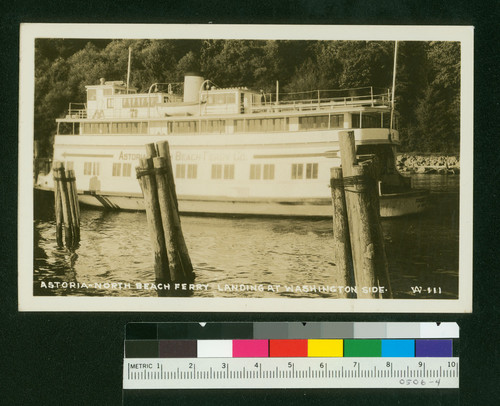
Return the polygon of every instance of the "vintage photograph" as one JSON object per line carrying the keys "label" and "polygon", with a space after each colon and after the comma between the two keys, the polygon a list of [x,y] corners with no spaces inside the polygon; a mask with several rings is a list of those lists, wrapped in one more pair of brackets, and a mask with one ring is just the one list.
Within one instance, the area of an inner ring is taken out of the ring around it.
{"label": "vintage photograph", "polygon": [[19,308],[23,311],[54,310],[89,311],[438,312],[470,312],[472,308],[472,251],[473,39],[471,27],[256,26],[178,25],[92,25],[24,24],[21,29],[19,162]]}

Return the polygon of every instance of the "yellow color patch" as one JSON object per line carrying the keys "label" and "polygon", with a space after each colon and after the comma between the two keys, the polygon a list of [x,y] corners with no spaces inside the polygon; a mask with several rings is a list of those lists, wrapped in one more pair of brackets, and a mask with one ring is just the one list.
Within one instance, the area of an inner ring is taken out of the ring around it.
{"label": "yellow color patch", "polygon": [[308,339],[308,357],[343,357],[343,339]]}

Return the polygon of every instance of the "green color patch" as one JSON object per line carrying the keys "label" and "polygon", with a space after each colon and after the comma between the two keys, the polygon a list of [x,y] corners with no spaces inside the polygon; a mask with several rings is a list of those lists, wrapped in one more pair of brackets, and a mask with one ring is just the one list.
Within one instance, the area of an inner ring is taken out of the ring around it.
{"label": "green color patch", "polygon": [[382,347],[381,340],[361,339],[355,340],[344,340],[344,357],[381,357]]}

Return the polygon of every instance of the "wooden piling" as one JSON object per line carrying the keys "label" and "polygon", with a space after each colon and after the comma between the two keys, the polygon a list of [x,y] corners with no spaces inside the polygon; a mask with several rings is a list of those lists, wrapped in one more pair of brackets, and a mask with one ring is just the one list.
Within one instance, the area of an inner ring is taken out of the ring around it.
{"label": "wooden piling", "polygon": [[162,141],[157,144],[159,156],[165,158],[165,165],[167,177],[167,181],[173,197],[177,211],[178,209],[178,201],[173,173],[173,170],[168,141]]}
{"label": "wooden piling", "polygon": [[169,171],[165,157],[160,156],[153,159],[156,177],[156,181],[166,247],[169,262],[170,276],[172,281],[177,282],[192,282],[194,278],[193,268],[188,254],[180,223],[180,220],[176,205],[176,200],[168,183]]}
{"label": "wooden piling", "polygon": [[170,277],[168,259],[166,249],[161,216],[160,209],[156,187],[156,180],[154,175],[152,158],[141,158],[139,167],[136,168],[137,175],[143,193],[149,232],[153,247],[155,279],[157,283],[168,283],[171,281]]}
{"label": "wooden piling", "polygon": [[180,237],[178,241],[178,246],[183,263],[186,264],[185,268],[187,271],[186,276],[189,281],[194,281],[195,276],[193,270],[193,268],[185,240],[182,234],[182,230],[178,208],[178,199],[175,186],[174,175],[170,152],[168,141],[162,141],[157,144],[158,156],[165,158],[165,174],[171,195],[175,205],[175,214],[173,218],[175,229],[180,230]]}
{"label": "wooden piling", "polygon": [[59,162],[54,162],[53,168],[54,190],[54,204],[55,208],[56,230],[56,239],[58,247],[63,247],[63,217],[61,197],[61,191],[59,173],[59,167],[63,164]]}
{"label": "wooden piling", "polygon": [[148,143],[150,144],[146,144],[147,157],[149,158],[153,158],[158,156],[158,154],[155,143]]}
{"label": "wooden piling", "polygon": [[73,198],[76,215],[77,239],[78,243],[80,240],[80,209],[77,190],[76,183],[76,176],[74,170],[70,170],[70,176],[73,180],[71,186],[72,186]]}
{"label": "wooden piling", "polygon": [[74,171],[72,170],[64,171],[64,165],[60,162],[55,162],[53,167],[54,181],[54,198],[56,225],[56,239],[59,247],[63,247],[63,233],[64,235],[64,244],[67,248],[72,249],[76,247],[80,240],[80,211],[78,201]]}
{"label": "wooden piling", "polygon": [[[333,217],[333,248],[334,260],[339,277],[338,284],[345,286],[355,286],[353,261],[352,256],[347,212],[342,172],[342,168],[334,166],[331,170],[331,181],[330,183],[333,208],[334,212]],[[338,296],[346,298],[351,298],[356,297],[355,293],[346,293],[345,290]]]}
{"label": "wooden piling", "polygon": [[65,172],[66,183],[68,196],[68,201],[70,221],[70,226],[73,239],[72,240],[72,247],[76,246],[79,242],[79,224],[76,206],[74,189],[75,187],[75,179],[72,175],[73,171],[67,169]]}
{"label": "wooden piling", "polygon": [[58,163],[55,170],[56,170],[59,185],[58,185],[60,192],[60,197],[63,217],[64,227],[64,241],[67,248],[71,248],[73,245],[73,236],[72,223],[70,203],[68,193],[68,187],[64,167],[62,163]]}
{"label": "wooden piling", "polygon": [[[349,232],[351,243],[355,278],[358,289],[357,298],[371,298],[392,297],[382,231],[380,221],[377,186],[373,173],[372,162],[368,161],[359,166],[356,158],[354,132],[341,132],[339,136],[346,205],[347,209]],[[384,294],[364,289],[383,286],[386,291]]]}

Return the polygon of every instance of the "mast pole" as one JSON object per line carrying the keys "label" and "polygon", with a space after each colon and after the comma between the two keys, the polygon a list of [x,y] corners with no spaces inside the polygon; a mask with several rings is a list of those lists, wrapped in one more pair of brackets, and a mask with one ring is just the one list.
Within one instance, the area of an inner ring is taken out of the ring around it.
{"label": "mast pole", "polygon": [[130,45],[129,47],[128,63],[127,74],[126,92],[127,95],[129,92],[129,84],[130,78],[131,60],[131,54],[132,48]]}
{"label": "mast pole", "polygon": [[392,86],[391,107],[391,112],[389,134],[392,135],[394,116],[394,109],[395,103],[394,99],[395,95],[396,73],[397,63],[397,56],[398,42],[396,39],[395,43],[394,52],[393,77]]}

